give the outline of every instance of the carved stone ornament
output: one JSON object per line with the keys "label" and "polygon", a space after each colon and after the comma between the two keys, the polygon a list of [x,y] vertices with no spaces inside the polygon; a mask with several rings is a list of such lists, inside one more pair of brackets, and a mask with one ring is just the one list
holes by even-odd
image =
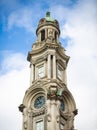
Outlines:
{"label": "carved stone ornament", "polygon": [[32,115],[32,117],[34,117],[45,114],[46,110],[45,106],[44,108],[43,106],[41,109],[34,111],[36,110],[33,110]]}
{"label": "carved stone ornament", "polygon": [[26,105],[22,104],[18,107],[20,112],[23,112],[23,109],[26,107],[24,106]]}
{"label": "carved stone ornament", "polygon": [[46,40],[46,43],[54,43],[56,41],[54,37],[53,36],[49,36]]}
{"label": "carved stone ornament", "polygon": [[77,115],[78,113],[78,109],[76,109],[73,111],[74,115]]}
{"label": "carved stone ornament", "polygon": [[55,98],[57,95],[57,90],[58,92],[57,86],[50,86],[48,90],[47,96],[49,97],[47,98]]}
{"label": "carved stone ornament", "polygon": [[55,98],[59,98],[60,99],[62,95],[62,89],[58,89],[58,87],[56,86],[50,86],[47,93],[47,97],[50,99]]}

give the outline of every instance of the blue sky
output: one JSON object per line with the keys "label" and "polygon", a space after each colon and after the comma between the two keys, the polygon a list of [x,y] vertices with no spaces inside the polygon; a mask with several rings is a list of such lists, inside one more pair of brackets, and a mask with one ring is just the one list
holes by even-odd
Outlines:
{"label": "blue sky", "polygon": [[[75,0],[68,0],[66,1],[62,0],[61,4],[59,0],[55,1],[55,2],[51,0],[47,1],[43,0],[42,1],[36,0],[37,1],[29,0],[30,1],[26,0],[3,0],[2,2],[1,0],[0,9],[1,9],[0,12],[0,41],[1,45],[0,47],[0,51],[4,50],[8,50],[21,51],[25,53],[31,48],[31,44],[35,41],[36,35],[35,36],[35,31],[37,27],[38,22],[41,17],[45,17],[45,15],[46,11],[51,10],[53,6],[57,6],[57,5],[69,8],[69,9],[74,7],[73,6],[77,3],[76,2]],[[56,15],[53,11],[51,15],[55,17],[57,14]],[[63,24],[65,20],[66,19],[62,19]],[[29,17],[28,19],[27,21],[27,17]],[[24,24],[23,22],[24,19]],[[20,16],[19,14],[20,12]],[[16,18],[13,18],[14,17]],[[14,21],[11,21],[12,20]]]}
{"label": "blue sky", "polygon": [[79,113],[75,119],[75,128],[79,130],[97,130],[97,100],[96,102],[97,94],[97,0],[48,0],[50,1],[42,0],[1,0],[0,3],[0,106],[0,129],[3,130],[9,130],[7,129],[13,130],[22,129],[22,115],[18,112],[18,107],[22,102],[23,97],[26,90],[29,86],[30,75],[29,64],[26,59],[28,51],[30,51],[32,45],[35,41],[37,39],[36,34],[36,30],[39,20],[43,17],[45,17],[46,12],[49,10],[51,13],[52,17],[58,20],[60,25],[61,34],[60,36],[60,40],[63,46],[66,50],[66,54],[71,57],[68,65],[67,72],[67,81],[69,90],[71,91],[75,99]]}

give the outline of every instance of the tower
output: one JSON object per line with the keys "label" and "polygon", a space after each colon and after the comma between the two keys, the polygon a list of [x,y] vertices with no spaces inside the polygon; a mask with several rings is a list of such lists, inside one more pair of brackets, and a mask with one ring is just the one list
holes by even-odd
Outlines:
{"label": "tower", "polygon": [[25,93],[25,95],[23,99],[23,103],[19,106],[19,110],[22,112],[23,116],[23,126],[22,130],[74,130],[74,118],[77,113],[76,105],[73,97],[71,93],[68,89],[67,87],[66,70],[68,62],[70,57],[65,54],[65,50],[64,49],[59,41],[60,32],[59,25],[58,21],[50,16],[50,12],[47,12],[45,18],[40,19],[36,32],[37,38],[36,42],[33,44],[32,49],[28,54],[27,59],[30,63],[30,86]]}

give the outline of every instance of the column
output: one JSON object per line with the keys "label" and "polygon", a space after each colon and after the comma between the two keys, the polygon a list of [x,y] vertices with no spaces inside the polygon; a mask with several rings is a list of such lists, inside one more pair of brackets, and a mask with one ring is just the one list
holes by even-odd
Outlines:
{"label": "column", "polygon": [[48,36],[47,35],[47,27],[45,30],[45,38],[46,40]]}
{"label": "column", "polygon": [[57,41],[59,44],[59,37],[57,33]]}
{"label": "column", "polygon": [[31,62],[30,67],[30,84],[31,86],[33,79],[34,81],[34,66]]}
{"label": "column", "polygon": [[56,79],[56,57],[57,56],[53,55],[53,79]]}
{"label": "column", "polygon": [[48,54],[48,78],[51,78],[51,56],[52,55]]}
{"label": "column", "polygon": [[41,32],[38,33],[38,39],[40,43],[41,40]]}
{"label": "column", "polygon": [[66,69],[65,67],[64,74],[64,81],[67,86],[67,76]]}

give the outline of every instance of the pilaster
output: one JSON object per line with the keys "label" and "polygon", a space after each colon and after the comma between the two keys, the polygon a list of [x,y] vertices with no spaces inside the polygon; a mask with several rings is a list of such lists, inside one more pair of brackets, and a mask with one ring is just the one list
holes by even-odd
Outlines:
{"label": "pilaster", "polygon": [[31,85],[34,79],[35,73],[34,71],[35,67],[31,62],[30,67],[30,85]]}
{"label": "pilaster", "polygon": [[51,56],[52,55],[48,54],[48,69],[47,67],[48,71],[48,78],[51,78]]}
{"label": "pilaster", "polygon": [[53,79],[56,79],[56,57],[57,56],[53,55]]}

